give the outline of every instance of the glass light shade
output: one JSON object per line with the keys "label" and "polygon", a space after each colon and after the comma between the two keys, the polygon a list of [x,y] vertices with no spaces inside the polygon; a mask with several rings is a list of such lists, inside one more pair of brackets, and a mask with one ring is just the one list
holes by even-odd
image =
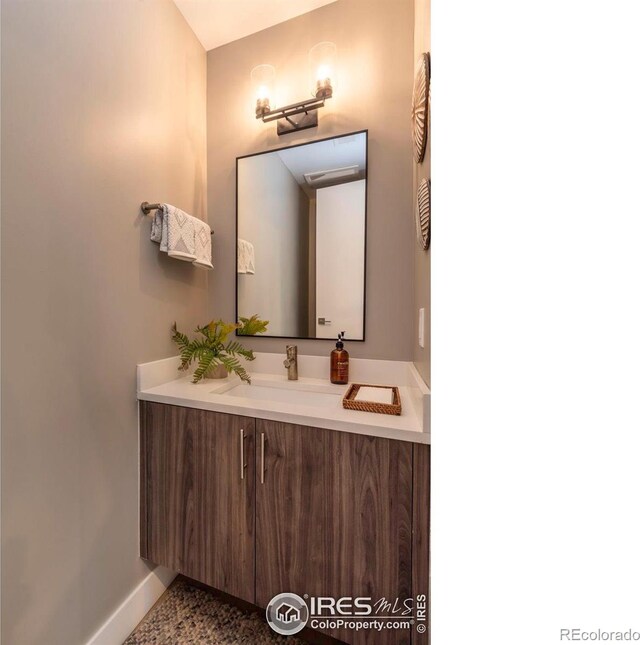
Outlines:
{"label": "glass light shade", "polygon": [[333,93],[333,84],[335,80],[337,49],[336,45],[331,42],[326,41],[316,44],[309,52],[309,62],[311,78],[311,85],[312,95],[318,98],[330,98]]}
{"label": "glass light shade", "polygon": [[260,118],[265,114],[269,112],[271,108],[270,102],[273,96],[276,70],[272,65],[264,64],[255,67],[251,72],[251,80],[253,89],[256,99],[256,118]]}

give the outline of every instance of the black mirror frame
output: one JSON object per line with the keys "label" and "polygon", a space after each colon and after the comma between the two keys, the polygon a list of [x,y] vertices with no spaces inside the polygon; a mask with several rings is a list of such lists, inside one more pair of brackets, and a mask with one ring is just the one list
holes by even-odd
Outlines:
{"label": "black mirror frame", "polygon": [[[361,134],[365,134],[365,161],[366,165],[364,178],[366,182],[365,201],[365,237],[364,252],[363,315],[362,338],[358,339],[344,338],[350,342],[365,342],[366,338],[367,277],[368,218],[369,163],[368,154],[368,129],[365,129],[313,140],[289,146],[283,146],[236,157],[235,178],[235,208],[236,212],[235,223],[235,263],[234,267],[235,283],[235,319],[239,322],[238,299],[238,276],[237,272],[238,260],[238,200],[238,169],[239,161],[246,158],[277,152],[283,150]],[[237,329],[235,335],[244,338],[258,338],[326,341],[335,342],[335,338],[318,338],[306,336],[276,336],[264,334],[248,336],[239,334]]]}

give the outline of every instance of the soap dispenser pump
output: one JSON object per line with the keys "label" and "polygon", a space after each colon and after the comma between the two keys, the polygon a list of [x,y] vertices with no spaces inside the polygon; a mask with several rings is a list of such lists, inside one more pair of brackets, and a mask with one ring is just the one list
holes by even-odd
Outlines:
{"label": "soap dispenser pump", "polygon": [[338,334],[338,340],[336,344],[336,348],[331,352],[331,373],[330,375],[331,383],[336,384],[347,384],[349,380],[349,355],[348,351],[344,349],[344,345],[343,341],[345,334],[344,330]]}

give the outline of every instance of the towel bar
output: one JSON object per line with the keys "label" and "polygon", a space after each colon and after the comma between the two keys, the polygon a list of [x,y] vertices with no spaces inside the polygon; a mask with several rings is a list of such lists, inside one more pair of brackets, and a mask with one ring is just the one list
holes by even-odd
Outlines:
{"label": "towel bar", "polygon": [[[154,210],[161,208],[162,204],[158,203],[151,203],[144,201],[141,205],[141,209],[144,214],[148,215]],[[215,230],[211,229],[211,235],[214,235],[214,231]]]}

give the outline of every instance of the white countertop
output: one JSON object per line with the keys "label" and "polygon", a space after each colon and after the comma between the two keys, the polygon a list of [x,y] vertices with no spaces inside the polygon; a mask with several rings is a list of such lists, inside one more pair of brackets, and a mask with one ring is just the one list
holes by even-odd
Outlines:
{"label": "white countertop", "polygon": [[349,385],[332,385],[327,378],[319,378],[329,372],[329,358],[299,355],[298,359],[299,377],[298,381],[288,381],[286,371],[282,365],[284,355],[256,353],[256,361],[245,363],[254,383],[268,393],[268,388],[284,388],[292,392],[299,391],[302,399],[305,392],[318,392],[329,394],[321,405],[304,402],[261,400],[226,393],[241,382],[235,375],[219,380],[205,380],[197,384],[191,383],[191,376],[178,371],[179,357],[138,365],[138,399],[250,417],[427,444],[430,443],[430,392],[411,363],[407,362],[350,359],[350,382],[399,386],[403,413],[399,416],[347,410],[342,407],[342,398]]}

